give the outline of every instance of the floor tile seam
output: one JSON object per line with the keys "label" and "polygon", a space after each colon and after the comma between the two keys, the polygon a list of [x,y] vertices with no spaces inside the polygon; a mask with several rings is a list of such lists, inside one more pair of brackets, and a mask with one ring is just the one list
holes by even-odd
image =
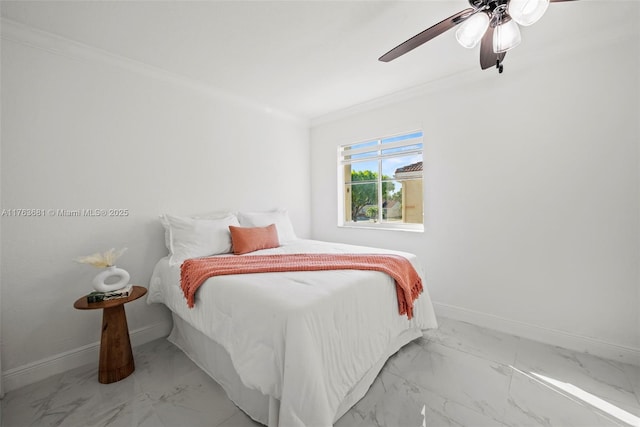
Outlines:
{"label": "floor tile seam", "polygon": [[[410,385],[419,389],[436,395],[446,401],[452,402],[465,408],[471,411],[484,417],[489,418],[501,424],[505,425],[504,420],[505,413],[503,412],[497,419],[489,414],[481,412],[477,408],[473,406],[457,400],[453,398],[443,395],[437,390],[417,383],[409,378],[404,377],[401,375],[391,372],[386,372],[400,380],[406,381]],[[505,402],[508,395],[507,390],[505,390]]]}
{"label": "floor tile seam", "polygon": [[[509,384],[507,399],[508,409],[510,408],[515,410],[516,408],[523,411],[513,397],[513,381],[515,377],[515,374],[521,373],[525,377],[524,379],[538,387],[542,387],[552,391],[563,398],[568,400],[574,404],[584,408],[591,412],[595,412],[593,407],[587,406],[581,401],[574,397],[569,395],[565,392],[530,375],[514,366],[513,365],[511,377]],[[508,420],[506,419],[509,413],[505,412],[505,419],[502,421],[508,425]]]}
{"label": "floor tile seam", "polygon": [[[436,395],[445,401],[445,405],[450,402],[463,407],[467,410],[481,417],[492,420],[502,426],[509,427],[508,425],[504,423],[503,418],[504,420],[504,413],[498,420],[489,414],[480,411],[475,408],[457,401],[457,400],[446,397],[439,394],[433,391],[427,390]],[[448,417],[445,413],[440,414]]]}
{"label": "floor tile seam", "polygon": [[148,401],[149,409],[154,411],[153,405],[153,401],[147,393],[143,391],[137,391],[132,398],[121,401],[114,402],[110,404],[103,407],[93,408],[89,416],[93,417],[96,416],[102,416],[107,414],[115,410],[119,409],[116,417],[110,417],[117,421],[120,417],[122,412],[126,410],[128,406],[130,409],[139,402],[146,400]]}
{"label": "floor tile seam", "polygon": [[[499,360],[471,352],[463,350],[459,348],[444,344],[445,343],[437,342],[437,341],[433,343],[436,343],[451,350],[457,351],[474,357],[479,358],[492,363],[496,363],[505,366],[510,366],[510,364],[504,362]],[[515,365],[515,357],[514,355],[513,362]]]}
{"label": "floor tile seam", "polygon": [[[462,350],[439,343],[437,344],[445,348],[471,357],[477,359],[493,364],[498,366],[498,368],[502,368],[510,372],[509,376],[511,379],[513,370],[512,368],[516,364],[512,365],[506,364],[502,362]],[[430,351],[427,349],[422,347],[421,351]],[[416,353],[416,358],[418,356]]]}
{"label": "floor tile seam", "polygon": [[[627,391],[635,391],[627,366],[632,366],[620,361],[608,359],[591,353],[587,351],[579,351],[551,344],[547,344],[543,342],[524,338],[520,338],[520,343],[527,342],[527,341],[534,344],[551,348],[553,351],[558,352],[560,356],[566,358],[567,354],[571,355],[576,360],[576,365],[581,367],[581,369],[585,369],[588,373],[587,375],[599,381],[597,377],[593,376],[588,369],[582,367],[583,361],[579,360],[579,357],[586,357],[596,359],[612,369],[614,369],[623,375],[628,386],[629,386]],[[514,363],[516,363],[519,359],[521,349],[519,344],[516,354],[516,359]],[[526,363],[522,362],[521,363],[526,366]],[[612,384],[607,385],[612,386]]]}
{"label": "floor tile seam", "polygon": [[[488,413],[478,411],[475,407],[471,407],[462,403],[452,400],[457,403],[464,407],[473,411],[500,424],[509,426],[508,425],[505,420],[506,418],[507,406],[495,408],[499,410],[499,414],[495,417]],[[504,402],[507,402],[508,392],[504,397]]]}
{"label": "floor tile seam", "polygon": [[216,424],[216,427],[222,426],[224,424],[239,413],[238,412],[242,411],[236,407],[235,410],[230,416]]}
{"label": "floor tile seam", "polygon": [[[632,390],[634,394],[639,405],[640,405],[640,366],[625,364],[623,365],[623,370],[626,376],[631,384]],[[634,383],[634,380],[638,380],[638,384]]]}
{"label": "floor tile seam", "polygon": [[[521,407],[516,400],[512,399],[510,395],[507,401],[507,406],[505,412],[503,423],[504,424],[510,427],[519,427],[519,424],[510,423],[508,419],[509,415],[514,411],[517,411],[521,413],[526,415],[527,417],[531,417],[528,412],[526,408]],[[550,423],[550,419],[543,414],[536,414],[532,418],[536,420],[540,426],[545,425],[552,427]],[[593,425],[588,427],[594,427]]]}
{"label": "floor tile seam", "polygon": [[[475,407],[469,405],[447,396],[440,394],[437,390],[423,386],[409,379],[395,373],[391,372],[386,372],[400,380],[406,381],[408,383],[412,386],[417,388],[422,391],[432,393],[444,400],[461,406],[468,410],[487,418],[489,418],[497,422],[502,425],[509,426],[503,422],[504,414],[498,419],[493,417],[488,414],[478,411]],[[384,399],[384,395],[375,400],[376,404],[379,400]]]}
{"label": "floor tile seam", "polygon": [[[144,392],[139,392],[131,402],[142,400],[146,400],[148,405],[148,413],[147,411],[148,416],[141,419],[136,417],[137,425],[143,425],[145,421],[153,416],[162,424],[154,427],[169,427],[160,417],[157,411],[157,409],[154,405],[155,402],[148,393]],[[137,414],[139,412],[134,410]],[[118,419],[115,423],[117,424]]]}
{"label": "floor tile seam", "polygon": [[[112,422],[116,421],[122,417],[123,413],[126,409],[126,407],[134,402],[138,396],[137,395],[130,401],[121,403],[108,407],[96,412],[89,414],[85,419],[85,421],[95,417],[98,421],[92,425],[97,425],[98,422],[103,422],[105,416],[112,415],[105,421],[107,421],[107,425]],[[116,413],[111,415],[112,411]]]}
{"label": "floor tile seam", "polygon": [[[513,380],[514,378],[514,374],[519,365],[519,356],[520,354],[521,348],[523,344],[523,340],[522,339],[518,339],[518,343],[516,349],[514,357],[513,364],[510,366],[512,371],[511,377],[509,381],[508,392],[509,392],[508,397],[509,398],[511,397]],[[520,365],[524,365],[521,361]]]}
{"label": "floor tile seam", "polygon": [[[612,415],[607,413],[607,412],[595,407],[590,407],[592,408],[587,408],[597,416],[604,418],[609,421],[619,426],[626,427],[626,426],[633,427],[638,427],[631,424],[628,424]],[[592,405],[586,404],[590,406]]]}
{"label": "floor tile seam", "polygon": [[[403,380],[407,380],[406,378],[402,376],[391,371],[388,370],[384,373],[387,374],[392,375],[392,376]],[[385,392],[387,391],[385,386]],[[381,380],[381,378],[377,377]]]}
{"label": "floor tile seam", "polygon": [[638,415],[640,418],[640,404],[629,404],[629,403],[614,399],[608,399],[610,400],[602,399],[613,405],[621,407],[621,409],[625,410],[624,407],[630,407],[638,411]]}
{"label": "floor tile seam", "polygon": [[513,356],[512,362],[512,366],[516,366],[515,365],[518,359],[518,356],[520,348],[522,342],[522,338],[520,337],[514,336],[517,340],[517,344],[516,344]]}
{"label": "floor tile seam", "polygon": [[[421,336],[423,337],[419,337],[412,341],[413,342],[417,345],[421,347],[422,347],[433,341],[433,338],[431,337],[427,337],[424,335]],[[420,341],[422,342],[417,342]]]}
{"label": "floor tile seam", "polygon": [[[502,370],[508,373],[508,383],[502,392],[505,403],[510,395],[510,387],[513,376],[513,370],[510,366],[498,361],[486,358],[460,349],[447,346],[441,343],[436,343],[439,345],[450,350],[460,353],[478,360],[484,361],[496,366],[498,370]],[[505,424],[506,406],[501,412],[497,418],[492,416],[489,414],[478,411],[477,408],[468,405],[453,399],[443,396],[436,391],[416,383],[410,379],[403,378],[411,384],[432,392],[441,397],[456,403],[466,408],[491,419],[501,424]],[[428,349],[423,348],[422,351],[428,351]],[[495,370],[493,365],[491,369]]]}
{"label": "floor tile seam", "polygon": [[140,375],[135,376],[138,372],[133,373],[136,382],[140,388],[141,392],[145,392],[150,399],[152,395],[162,394],[168,391],[179,388],[183,389],[186,387],[194,384],[188,381],[189,377],[194,375],[197,373],[203,376],[219,385],[216,381],[212,378],[203,370],[198,367],[194,363],[194,369],[191,369],[187,372],[182,373],[179,377],[172,373],[171,378],[168,379],[167,384],[163,384],[158,387],[158,385],[154,379],[155,375],[145,375],[147,379],[140,378]]}
{"label": "floor tile seam", "polygon": [[[477,324],[468,322],[460,321],[453,321],[453,322],[462,324],[468,328],[475,329],[469,333],[471,334],[475,334],[475,336],[480,338],[488,336],[489,337],[495,338],[501,341],[507,340],[511,340],[515,339],[519,343],[522,338],[521,336],[508,333],[487,327],[477,325]],[[443,332],[441,328],[436,331],[442,335],[447,335],[447,331]],[[453,325],[451,332],[456,332]]]}
{"label": "floor tile seam", "polygon": [[[604,400],[612,400],[621,403],[629,404],[636,407],[635,403],[630,403],[616,398],[610,391],[612,390],[623,395],[631,394],[634,399],[640,403],[637,395],[633,389],[633,384],[628,384],[632,387],[628,389],[600,380],[598,377],[582,372],[582,374],[593,380],[595,384],[600,385],[605,387],[605,393],[599,392],[597,393],[592,390],[580,388],[586,392],[592,394],[597,397]],[[552,374],[548,372],[544,368],[537,369],[524,362],[516,360],[516,362],[513,366],[515,370],[532,373],[536,372],[543,375],[551,376]],[[567,380],[558,378],[554,378],[560,381],[567,382],[578,387],[578,385],[574,384]],[[546,383],[538,379],[530,377],[541,384],[548,386]],[[555,387],[551,386],[553,389],[557,389]]]}
{"label": "floor tile seam", "polygon": [[[552,385],[543,382],[534,378],[527,378],[527,381],[535,383],[538,387],[542,387],[550,389],[560,397],[567,400],[567,404],[574,405],[589,413],[594,418],[603,418],[617,426],[624,427],[629,425],[602,410],[562,390],[558,389]],[[512,398],[511,391],[508,398],[509,405],[512,407],[519,408],[519,406],[516,401]],[[594,426],[600,426],[603,424],[596,424]]]}
{"label": "floor tile seam", "polygon": [[[414,355],[409,359],[409,363],[413,363],[420,353],[424,351],[428,351],[427,347],[416,343],[416,347],[417,347]],[[402,347],[405,348],[407,347]],[[400,352],[396,353],[397,354]],[[385,364],[386,366],[386,361]]]}
{"label": "floor tile seam", "polygon": [[[634,389],[633,385],[627,377],[629,388],[628,389],[611,384],[601,381],[596,378],[597,383],[600,384],[611,387],[615,390],[619,391],[620,393],[627,394],[631,394],[635,398],[636,402],[629,404],[632,406],[636,406],[636,403],[640,404],[640,401],[638,401],[638,396]],[[603,396],[609,399],[623,403],[625,403],[619,400],[612,396]]]}
{"label": "floor tile seam", "polygon": [[[612,415],[602,410],[590,403],[570,394],[570,393],[558,388],[551,384],[548,384],[534,377],[527,376],[527,381],[532,381],[542,387],[545,387],[553,391],[560,396],[585,409],[597,416],[602,417],[620,426],[626,426],[628,425]],[[609,400],[616,402],[613,398]],[[603,399],[607,402],[613,404],[609,401]],[[619,404],[623,404],[623,402],[618,402]],[[510,393],[509,397],[511,397]]]}
{"label": "floor tile seam", "polygon": [[[620,392],[629,393],[633,395],[638,403],[640,403],[636,389],[630,376],[627,368],[625,368],[624,364],[614,361],[605,360],[606,363],[613,368],[618,369],[622,374],[626,382],[626,387],[620,387],[616,385],[603,382],[599,378],[595,377],[594,378],[597,382],[612,387]],[[615,400],[613,397],[610,398]]]}

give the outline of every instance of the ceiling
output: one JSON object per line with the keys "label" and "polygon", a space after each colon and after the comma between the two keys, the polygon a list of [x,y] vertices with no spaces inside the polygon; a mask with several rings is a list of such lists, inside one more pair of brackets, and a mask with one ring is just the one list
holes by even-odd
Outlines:
{"label": "ceiling", "polygon": [[[479,47],[468,51],[457,44],[452,30],[390,63],[379,62],[377,58],[393,47],[426,28],[468,6],[467,0],[427,1],[157,1],[57,1],[2,1],[0,6],[3,17],[138,61],[157,67],[272,108],[303,118],[314,118],[374,99],[437,81],[451,75],[487,72],[498,78],[494,68],[481,72],[478,61]],[[590,43],[596,35],[622,29],[638,33],[639,14],[636,0],[583,0],[551,4],[545,16],[533,26],[522,29],[523,44],[509,52],[505,60],[505,72],[509,73],[509,65],[521,61],[532,63],[544,62],[546,50],[569,52],[584,43]]]}

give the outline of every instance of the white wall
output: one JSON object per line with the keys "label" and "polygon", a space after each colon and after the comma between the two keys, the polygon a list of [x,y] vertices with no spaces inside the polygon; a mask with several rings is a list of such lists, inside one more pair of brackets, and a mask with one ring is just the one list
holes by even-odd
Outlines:
{"label": "white wall", "polygon": [[[408,250],[417,253],[427,269],[427,285],[439,313],[558,344],[636,363],[640,361],[638,318],[639,305],[639,167],[638,146],[640,139],[639,34],[610,35],[585,41],[585,49],[530,54],[529,58],[507,55],[504,74],[479,70],[423,88],[413,96],[393,103],[381,101],[315,120],[312,129],[312,238]],[[336,227],[336,145],[422,127],[425,135],[425,233],[344,229]]]}
{"label": "white wall", "polygon": [[[101,311],[75,311],[73,301],[91,290],[91,280],[97,269],[71,261],[76,257],[111,248],[129,248],[117,265],[129,271],[133,282],[146,286],[156,261],[165,255],[163,232],[157,218],[160,213],[190,214],[222,209],[253,209],[288,208],[298,235],[309,236],[309,124],[209,90],[197,84],[136,63],[3,21],[2,58],[2,105],[1,208],[6,209],[29,208],[49,209],[118,208],[130,210],[128,217],[2,217],[1,273],[2,291],[2,365],[7,390],[87,360],[97,363],[97,346],[100,336]],[[142,299],[126,306],[133,343],[167,333],[170,322],[167,310],[159,305],[148,306]]]}

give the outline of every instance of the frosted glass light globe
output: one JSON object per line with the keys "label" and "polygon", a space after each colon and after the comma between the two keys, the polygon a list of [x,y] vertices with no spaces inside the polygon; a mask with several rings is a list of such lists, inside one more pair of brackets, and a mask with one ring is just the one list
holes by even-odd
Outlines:
{"label": "frosted glass light globe", "polygon": [[513,20],[509,20],[508,22],[498,25],[495,29],[493,37],[493,49],[495,53],[505,52],[519,45],[521,41],[521,34],[517,23]]}
{"label": "frosted glass light globe", "polygon": [[525,26],[531,25],[539,20],[543,15],[549,5],[549,0],[510,0],[508,7],[508,14],[519,24]]}
{"label": "frosted glass light globe", "polygon": [[461,45],[466,48],[473,48],[480,42],[489,25],[489,18],[487,14],[482,12],[479,12],[472,16],[462,23],[456,33],[456,38]]}
{"label": "frosted glass light globe", "polygon": [[519,45],[521,41],[521,36],[518,25],[515,21],[512,20],[497,26],[494,31],[493,40],[493,49],[495,53],[505,52]]}

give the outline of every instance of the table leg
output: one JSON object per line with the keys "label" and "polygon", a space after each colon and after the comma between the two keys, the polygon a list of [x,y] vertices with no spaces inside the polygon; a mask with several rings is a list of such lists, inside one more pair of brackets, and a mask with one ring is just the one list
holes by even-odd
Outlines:
{"label": "table leg", "polygon": [[99,382],[105,384],[116,382],[129,376],[135,369],[124,305],[124,304],[117,306],[103,309],[102,332],[101,338],[99,368]]}

